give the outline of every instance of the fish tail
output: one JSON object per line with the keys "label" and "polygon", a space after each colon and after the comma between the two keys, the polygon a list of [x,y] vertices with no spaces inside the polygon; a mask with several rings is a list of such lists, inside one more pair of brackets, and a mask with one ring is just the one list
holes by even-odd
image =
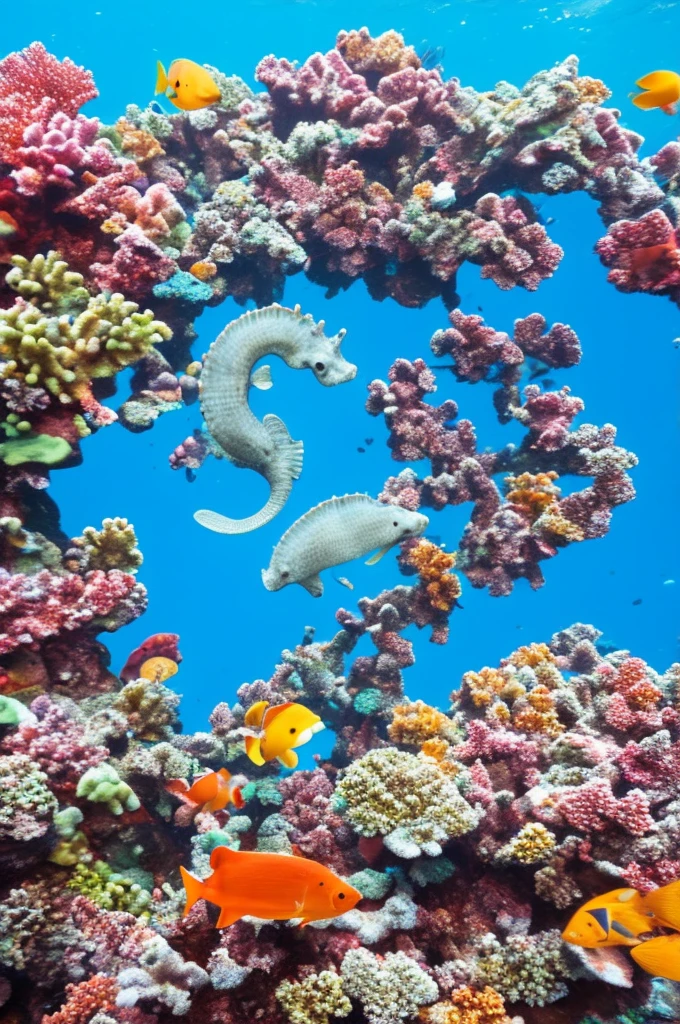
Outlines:
{"label": "fish tail", "polygon": [[645,911],[652,913],[659,922],[669,927],[680,929],[680,879],[641,897]]}
{"label": "fish tail", "polygon": [[659,106],[657,94],[651,90],[650,91],[636,95],[632,99],[633,104],[640,109],[645,110],[655,109]]}
{"label": "fish tail", "polygon": [[204,882],[197,878],[182,866],[179,867],[180,872],[186,895],[186,901],[183,915],[187,915],[196,902],[203,898]]}
{"label": "fish tail", "polygon": [[155,90],[155,94],[157,95],[165,92],[169,84],[164,66],[160,61],[157,61],[157,76]]}
{"label": "fish tail", "polygon": [[631,955],[637,964],[651,975],[675,981],[680,981],[680,959],[677,946],[679,936],[666,936],[657,937],[641,944],[630,950]]}

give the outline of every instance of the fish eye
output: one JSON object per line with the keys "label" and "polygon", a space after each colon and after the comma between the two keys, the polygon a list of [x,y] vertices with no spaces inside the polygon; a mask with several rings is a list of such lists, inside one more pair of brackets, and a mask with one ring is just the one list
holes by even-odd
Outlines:
{"label": "fish eye", "polygon": [[178,88],[180,87],[180,82],[178,79],[175,84],[175,87]]}
{"label": "fish eye", "polygon": [[325,364],[322,362],[316,362],[315,365],[315,369],[320,372],[324,370],[325,370]]}
{"label": "fish eye", "polygon": [[324,884],[322,880],[319,884],[320,887],[321,885],[321,888]]}
{"label": "fish eye", "polygon": [[341,891],[338,895],[338,898],[344,900],[345,896],[346,895],[342,892]]}
{"label": "fish eye", "polygon": [[[291,734],[294,734],[296,732],[296,728],[294,727],[293,727],[289,730]],[[322,882],[321,884],[323,884]]]}

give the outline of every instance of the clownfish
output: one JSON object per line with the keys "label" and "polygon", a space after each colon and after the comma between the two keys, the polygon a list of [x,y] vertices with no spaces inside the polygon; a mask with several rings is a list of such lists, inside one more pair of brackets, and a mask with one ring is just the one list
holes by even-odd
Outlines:
{"label": "clownfish", "polygon": [[157,78],[155,90],[156,95],[163,93],[179,110],[189,111],[201,109],[217,103],[221,97],[220,90],[211,76],[204,67],[188,59],[179,59],[172,62],[167,75],[163,63],[157,61]]}
{"label": "clownfish", "polygon": [[671,71],[655,71],[636,81],[636,85],[645,91],[632,97],[632,101],[635,106],[642,110],[660,109],[665,113],[671,115],[676,113],[676,104],[680,98],[680,75]]}
{"label": "clownfish", "polygon": [[631,955],[637,964],[651,975],[675,981],[680,981],[680,934],[675,933],[671,935],[663,935],[641,943],[631,950]]}
{"label": "clownfish", "polygon": [[178,670],[178,666],[176,662],[170,658],[159,656],[155,656],[143,662],[139,670],[139,677],[154,682],[162,682],[176,674]]}
{"label": "clownfish", "polygon": [[227,769],[223,768],[216,772],[211,771],[197,778],[190,787],[184,779],[171,780],[167,782],[165,787],[167,791],[180,798],[184,803],[202,810],[213,812],[224,809],[230,801],[239,810],[246,804],[241,791],[241,784],[246,780],[242,777],[232,777]]}
{"label": "clownfish", "polygon": [[568,943],[587,948],[597,948],[616,945],[638,946],[642,934],[649,933],[658,927],[680,928],[680,879],[643,896],[632,888],[617,889],[590,900],[575,913],[562,933],[562,938]]}
{"label": "clownfish", "polygon": [[301,917],[300,928],[311,922],[334,918],[353,908],[362,897],[361,893],[322,864],[299,856],[258,852],[237,851],[225,846],[218,846],[211,852],[210,863],[213,873],[203,882],[181,866],[180,871],[186,894],[185,917],[198,900],[203,899],[220,907],[217,929],[227,927],[245,915],[265,920],[287,920]]}
{"label": "clownfish", "polygon": [[246,733],[245,738],[245,752],[252,762],[258,765],[277,759],[287,768],[296,768],[299,759],[292,748],[301,747],[310,740],[314,734],[326,728],[319,717],[301,704],[289,702],[271,707],[267,701],[261,701],[252,705],[245,714]]}

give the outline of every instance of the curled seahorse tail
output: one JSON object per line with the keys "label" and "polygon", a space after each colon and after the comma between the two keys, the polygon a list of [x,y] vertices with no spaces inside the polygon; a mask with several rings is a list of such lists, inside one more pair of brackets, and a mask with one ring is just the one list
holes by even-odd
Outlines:
{"label": "curled seahorse tail", "polygon": [[232,519],[214,511],[203,509],[194,513],[194,519],[202,526],[216,533],[233,535],[250,532],[257,529],[271,521],[279,512],[285,503],[292,488],[292,477],[285,479],[280,478],[272,483],[270,496],[265,506],[255,515],[242,519]]}

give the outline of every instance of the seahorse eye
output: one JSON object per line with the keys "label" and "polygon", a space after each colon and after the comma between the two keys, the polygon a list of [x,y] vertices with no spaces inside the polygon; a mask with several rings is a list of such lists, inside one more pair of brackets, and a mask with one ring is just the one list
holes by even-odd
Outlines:
{"label": "seahorse eye", "polygon": [[398,525],[399,525],[397,521],[394,521],[393,524],[394,527],[398,527]]}
{"label": "seahorse eye", "polygon": [[320,372],[324,371],[325,369],[325,364],[322,362],[316,362],[315,365],[315,369]]}
{"label": "seahorse eye", "polygon": [[282,579],[286,579],[288,578],[290,574],[289,571],[282,571],[281,573],[281,577]]}

